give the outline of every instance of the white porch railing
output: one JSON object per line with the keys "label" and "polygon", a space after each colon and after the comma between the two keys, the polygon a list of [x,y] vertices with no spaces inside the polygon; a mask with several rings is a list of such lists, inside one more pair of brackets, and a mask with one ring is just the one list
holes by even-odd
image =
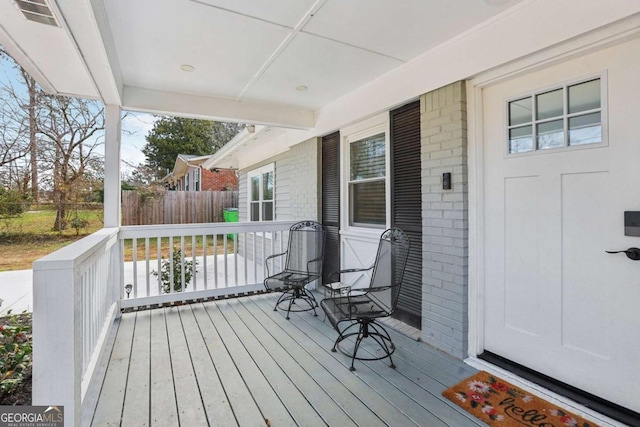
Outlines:
{"label": "white porch railing", "polygon": [[[123,254],[121,292],[122,298],[121,307],[125,308],[240,294],[263,290],[263,280],[266,275],[265,256],[286,251],[287,238],[286,233],[294,221],[278,221],[261,223],[254,222],[236,223],[194,224],[163,226],[138,226],[122,227],[120,231],[121,250]],[[185,280],[185,268],[190,264],[194,271],[190,281]],[[165,280],[160,279],[163,267],[166,275]],[[131,285],[129,295],[125,291],[127,285]]]}
{"label": "white porch railing", "polygon": [[88,387],[94,374],[98,360],[104,349],[107,335],[118,313],[117,306],[119,297],[114,283],[119,283],[119,269],[113,267],[120,258],[117,228],[104,229],[38,260],[33,265],[33,296],[34,300],[33,321],[33,352],[34,356],[32,401],[34,405],[64,405],[66,425],[80,426],[82,409]]}
{"label": "white porch railing", "polygon": [[[36,261],[34,265],[33,364],[33,405],[64,405],[66,426],[81,426],[91,413],[97,397],[95,383],[102,381],[101,359],[110,349],[105,347],[121,308],[133,307],[250,293],[263,289],[262,281],[266,274],[264,260],[266,256],[285,251],[287,242],[287,232],[294,220],[262,223],[225,223],[166,226],[135,226],[104,229]],[[152,272],[160,272],[164,261],[169,267],[169,280],[172,284],[177,264],[168,261],[176,250],[181,251],[179,261],[180,269],[178,290],[163,293],[162,280]],[[184,280],[185,263],[191,261],[197,270],[190,281]],[[127,296],[124,287],[131,283],[131,292]]]}

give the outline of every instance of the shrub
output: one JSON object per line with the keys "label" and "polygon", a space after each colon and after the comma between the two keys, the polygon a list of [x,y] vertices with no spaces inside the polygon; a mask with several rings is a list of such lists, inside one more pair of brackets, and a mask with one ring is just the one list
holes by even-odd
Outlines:
{"label": "shrub", "polygon": [[76,216],[69,221],[69,225],[74,228],[76,232],[76,236],[78,236],[81,229],[85,228],[89,225],[89,221],[83,218]]}
{"label": "shrub", "polygon": [[[159,274],[161,282],[163,294],[171,293],[171,266],[173,263],[173,290],[176,292],[181,292],[186,289],[188,283],[190,282],[194,272],[197,272],[194,267],[194,262],[185,259],[183,264],[182,262],[182,251],[180,250],[174,249],[172,262],[168,259],[162,258],[161,265],[161,272],[153,271],[152,274],[157,277]],[[182,267],[184,264],[184,289],[182,287]],[[197,262],[195,264],[197,267]]]}
{"label": "shrub", "polygon": [[21,192],[14,190],[0,187],[0,219],[3,220],[5,229],[9,231],[11,220],[21,217],[28,209],[30,204]]}
{"label": "shrub", "polygon": [[20,216],[22,214],[28,209],[29,204],[21,192],[14,190],[0,187],[0,217],[4,218]]}
{"label": "shrub", "polygon": [[24,379],[25,375],[31,367],[32,363],[31,314],[25,314],[18,315],[11,315],[5,319],[6,325],[0,325],[0,393],[4,396],[8,395],[17,388]]}

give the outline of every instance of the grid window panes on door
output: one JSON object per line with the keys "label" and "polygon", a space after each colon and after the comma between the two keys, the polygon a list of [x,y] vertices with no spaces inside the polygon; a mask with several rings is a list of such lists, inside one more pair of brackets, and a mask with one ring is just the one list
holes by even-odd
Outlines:
{"label": "grid window panes on door", "polygon": [[603,141],[602,126],[601,79],[597,78],[540,92],[508,102],[508,127],[509,153],[522,153],[593,144],[598,144]]}
{"label": "grid window panes on door", "polygon": [[349,209],[350,215],[350,225],[363,226],[384,227],[386,223],[386,191],[385,187],[386,159],[386,149],[385,134],[382,133],[356,141],[350,143]]}
{"label": "grid window panes on door", "polygon": [[250,221],[272,221],[274,218],[274,176],[273,165],[268,166],[270,167],[262,168],[249,174],[250,196]]}

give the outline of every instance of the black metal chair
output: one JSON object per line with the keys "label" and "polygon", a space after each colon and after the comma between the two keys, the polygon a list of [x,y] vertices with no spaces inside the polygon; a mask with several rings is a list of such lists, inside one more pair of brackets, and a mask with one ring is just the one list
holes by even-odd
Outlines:
{"label": "black metal chair", "polygon": [[[409,238],[401,229],[392,228],[385,231],[380,238],[375,262],[371,267],[364,269],[348,269],[333,273],[329,277],[332,282],[329,286],[333,290],[338,289],[338,295],[321,300],[321,304],[327,318],[339,334],[332,349],[333,352],[340,351],[351,358],[350,370],[354,371],[354,360],[368,361],[389,358],[391,368],[395,368],[391,356],[395,349],[389,333],[377,319],[391,316],[395,310],[400,291],[410,245]],[[368,288],[351,288],[341,282],[344,274],[365,272],[371,270],[371,280]],[[372,352],[370,356],[358,355],[362,342],[369,337],[382,349],[383,355],[379,357]],[[355,336],[353,348],[347,349],[342,347],[344,341]]]}
{"label": "black metal chair", "polygon": [[[267,291],[283,291],[275,305],[274,312],[278,309],[284,310],[282,305],[286,304],[287,320],[291,311],[297,312],[313,310],[315,316],[317,316],[316,308],[318,304],[313,294],[307,289],[306,285],[322,277],[322,269],[325,239],[325,229],[323,225],[314,221],[303,221],[290,226],[287,251],[279,254],[274,254],[265,259],[268,277],[264,280],[264,285]],[[279,257],[284,257],[284,267],[281,272],[271,275],[269,265]],[[296,301],[305,301],[305,305],[296,304]]]}

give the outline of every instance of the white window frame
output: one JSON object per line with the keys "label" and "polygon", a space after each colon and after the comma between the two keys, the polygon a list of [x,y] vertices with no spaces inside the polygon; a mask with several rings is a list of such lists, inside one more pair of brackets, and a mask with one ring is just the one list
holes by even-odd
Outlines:
{"label": "white window frame", "polygon": [[[605,71],[601,73],[567,81],[517,95],[506,99],[504,103],[505,133],[504,153],[507,158],[563,152],[573,150],[591,149],[608,146],[608,134],[607,75]],[[601,129],[601,142],[591,144],[569,145],[568,130],[568,121],[571,117],[584,115],[590,112],[583,112],[568,114],[568,88],[583,83],[596,79],[600,79],[600,109],[601,119],[600,123]],[[532,107],[532,121],[528,123],[532,126],[533,150],[525,152],[510,152],[510,137],[509,133],[511,129],[523,126],[522,124],[510,126],[509,121],[509,107],[510,103],[527,97],[531,97]],[[563,115],[549,119],[535,119],[536,103],[536,96],[542,94],[559,89],[563,89]],[[564,142],[564,146],[545,149],[539,149],[537,142],[537,133],[536,126],[541,123],[558,120],[563,119]]]}
{"label": "white window frame", "polygon": [[201,191],[201,181],[200,179],[201,175],[200,166],[198,166],[195,168],[194,179],[194,191]]}
{"label": "white window frame", "polygon": [[247,173],[247,221],[252,222],[252,203],[256,203],[252,199],[252,178],[259,176],[259,200],[258,202],[260,207],[259,212],[259,221],[263,221],[263,215],[262,204],[265,200],[263,198],[263,174],[270,172],[273,174],[273,179],[274,183],[273,188],[273,197],[271,201],[273,205],[273,217],[272,221],[276,221],[276,186],[275,163],[270,163]]}
{"label": "white window frame", "polygon": [[[341,211],[343,212],[341,220],[341,228],[346,233],[354,232],[355,233],[370,233],[377,236],[383,230],[389,227],[390,219],[390,136],[388,116],[387,112],[345,129],[341,129],[341,133],[345,135],[342,139],[343,148],[342,165],[343,169],[342,178],[342,196]],[[374,136],[380,134],[384,134],[385,142],[385,175],[384,179],[385,185],[385,224],[380,225],[361,223],[351,223],[351,196],[350,192],[351,174],[351,143],[359,141],[366,138]]]}

